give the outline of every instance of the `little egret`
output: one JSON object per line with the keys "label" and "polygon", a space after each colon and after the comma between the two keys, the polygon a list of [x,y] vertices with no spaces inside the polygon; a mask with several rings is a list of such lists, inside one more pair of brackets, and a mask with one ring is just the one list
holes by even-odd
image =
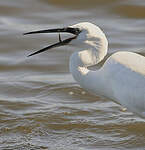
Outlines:
{"label": "little egret", "polygon": [[[67,45],[73,45],[77,47],[77,49],[70,58],[70,71],[75,79],[80,85],[80,86],[94,94],[104,96],[122,105],[126,108],[135,113],[141,117],[145,118],[145,57],[135,53],[131,52],[125,52],[121,51],[113,54],[107,59],[99,69],[93,70],[89,69],[89,67],[95,65],[99,65],[104,59],[107,53],[108,47],[108,42],[106,37],[102,30],[97,26],[91,23],[87,22],[83,22],[63,28],[43,30],[24,33],[24,35],[28,34],[47,33],[55,33],[53,32],[59,33],[59,42],[44,48],[29,55],[30,56],[40,53],[52,48]],[[61,41],[60,32],[65,32],[70,33],[74,36]]]}

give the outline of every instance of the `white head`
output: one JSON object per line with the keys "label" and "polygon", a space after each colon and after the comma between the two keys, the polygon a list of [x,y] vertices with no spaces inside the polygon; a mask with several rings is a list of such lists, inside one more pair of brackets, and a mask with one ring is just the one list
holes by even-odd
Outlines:
{"label": "white head", "polygon": [[52,48],[65,45],[74,45],[78,47],[79,55],[80,58],[83,64],[87,66],[93,65],[101,61],[107,53],[108,46],[108,42],[105,35],[101,29],[97,26],[91,23],[87,22],[84,22],[69,26],[65,28],[52,29],[46,30],[36,31],[25,33],[26,34],[45,33],[63,32],[67,32],[72,34],[76,36],[66,39],[62,41],[60,35],[59,36],[59,42],[55,44],[51,45],[40,50],[29,55],[30,56],[40,53],[49,49]]}
{"label": "white head", "polygon": [[105,34],[103,32],[99,27],[91,23],[87,22],[84,22],[76,24],[68,27],[73,28],[75,28],[79,30],[80,32],[77,37],[77,38],[71,41],[71,44],[78,45],[76,44],[80,45],[82,42],[83,46],[84,44],[87,45],[90,43],[92,43],[93,45],[93,43],[97,45],[101,39],[104,40],[106,40]]}
{"label": "white head", "polygon": [[80,50],[79,54],[80,58],[82,61],[84,65],[89,66],[96,64],[102,60],[107,53],[108,47],[108,42],[106,37],[102,30],[97,26],[91,23],[87,22],[84,22],[80,23],[70,26],[72,28],[77,28],[81,31],[80,32],[76,38],[69,43],[76,46],[78,46],[79,50]]}

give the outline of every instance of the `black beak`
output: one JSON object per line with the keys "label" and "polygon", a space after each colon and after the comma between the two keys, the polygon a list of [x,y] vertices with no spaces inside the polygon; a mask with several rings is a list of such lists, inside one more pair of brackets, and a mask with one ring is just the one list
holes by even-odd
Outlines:
{"label": "black beak", "polygon": [[34,31],[26,33],[23,34],[26,35],[31,34],[46,33],[58,33],[63,32],[70,33],[76,36],[69,38],[62,41],[60,35],[59,33],[59,42],[52,45],[48,46],[33,53],[29,55],[28,56],[28,57],[34,55],[45,51],[49,49],[61,46],[63,46],[69,43],[79,35],[80,31],[78,28],[75,28],[67,27],[65,28],[51,29],[46,30]]}

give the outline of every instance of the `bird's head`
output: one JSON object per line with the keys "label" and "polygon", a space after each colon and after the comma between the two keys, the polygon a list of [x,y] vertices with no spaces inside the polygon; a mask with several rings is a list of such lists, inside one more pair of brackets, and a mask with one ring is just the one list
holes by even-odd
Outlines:
{"label": "bird's head", "polygon": [[[102,42],[105,42],[106,48],[108,45],[108,43],[104,33],[102,31],[99,27],[91,23],[85,22],[81,22],[83,23],[80,23],[63,28],[51,29],[46,30],[34,31],[26,33],[23,34],[26,35],[30,34],[47,33],[59,33],[59,42],[46,47],[33,53],[28,56],[30,56],[43,52],[52,48],[53,48],[66,45],[72,45],[82,47],[95,47],[96,49],[102,45],[100,44],[105,44]],[[73,36],[67,39],[63,40],[61,40],[60,32],[69,33],[73,35]]]}
{"label": "bird's head", "polygon": [[71,26],[70,27],[75,29],[76,28],[80,31],[76,38],[73,40],[72,40],[70,44],[77,45],[88,45],[90,46],[91,44],[95,44],[94,45],[98,43],[100,42],[98,41],[102,41],[100,40],[106,38],[105,35],[101,29],[97,26],[91,23],[87,22],[81,22],[83,23],[79,23]]}

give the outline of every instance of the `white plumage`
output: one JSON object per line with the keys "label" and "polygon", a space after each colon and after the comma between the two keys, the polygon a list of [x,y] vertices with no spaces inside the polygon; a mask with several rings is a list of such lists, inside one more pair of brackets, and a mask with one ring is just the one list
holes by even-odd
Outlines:
{"label": "white plumage", "polygon": [[107,97],[129,109],[131,111],[137,114],[142,117],[145,117],[145,57],[131,52],[117,52],[110,56],[105,62],[101,68],[95,71],[89,70],[87,66],[94,65],[102,61],[106,54],[108,49],[108,43],[106,38],[101,29],[92,24],[88,23],[81,23],[74,26],[81,27],[82,32],[77,39],[73,40],[73,44],[78,43],[77,40],[82,42],[82,48],[86,43],[86,48],[72,54],[70,61],[70,70],[73,76],[78,83],[85,89],[89,91],[94,94],[101,95]]}

